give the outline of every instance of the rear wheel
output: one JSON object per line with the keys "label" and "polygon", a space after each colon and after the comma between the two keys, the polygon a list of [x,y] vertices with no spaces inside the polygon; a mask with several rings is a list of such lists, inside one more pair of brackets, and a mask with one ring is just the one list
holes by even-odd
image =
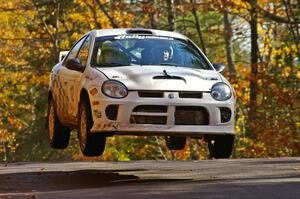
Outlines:
{"label": "rear wheel", "polygon": [[235,135],[217,135],[212,139],[208,141],[208,148],[210,153],[210,157],[219,159],[220,158],[229,158],[231,155],[233,151]]}
{"label": "rear wheel", "polygon": [[78,130],[80,145],[81,150],[84,156],[99,156],[103,154],[105,148],[106,138],[105,136],[100,134],[101,133],[91,133],[91,129],[93,125],[92,115],[91,114],[91,110],[89,102],[85,101],[82,101],[80,105],[79,115],[78,126]]}
{"label": "rear wheel", "polygon": [[61,123],[59,120],[55,111],[54,102],[52,98],[49,103],[48,111],[47,124],[48,129],[49,141],[51,147],[57,149],[65,149],[68,145],[70,138],[70,129],[67,127],[61,124]]}
{"label": "rear wheel", "polygon": [[165,139],[167,147],[171,150],[180,150],[184,149],[186,142],[186,137],[180,137],[166,136]]}

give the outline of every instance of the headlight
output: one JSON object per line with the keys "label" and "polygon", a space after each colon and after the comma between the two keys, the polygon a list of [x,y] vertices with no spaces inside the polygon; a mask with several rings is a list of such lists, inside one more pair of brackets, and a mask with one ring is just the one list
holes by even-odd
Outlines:
{"label": "headlight", "polygon": [[232,94],[231,91],[230,87],[227,84],[221,82],[214,84],[212,87],[211,92],[211,96],[216,100],[220,101],[224,101],[230,99]]}
{"label": "headlight", "polygon": [[123,98],[127,96],[128,92],[128,91],[125,85],[122,83],[118,81],[114,80],[106,80],[102,85],[102,93],[109,97],[116,98]]}

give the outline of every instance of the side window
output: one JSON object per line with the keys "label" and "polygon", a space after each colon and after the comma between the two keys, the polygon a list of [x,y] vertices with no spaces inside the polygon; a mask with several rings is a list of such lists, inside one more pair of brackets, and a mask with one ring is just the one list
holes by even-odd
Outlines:
{"label": "side window", "polygon": [[78,41],[74,47],[73,47],[68,55],[68,56],[65,62],[64,62],[65,64],[67,60],[74,58],[76,58],[79,50],[81,46],[85,40],[86,37],[84,37],[79,41]]}
{"label": "side window", "polygon": [[91,42],[91,38],[89,35],[88,37],[84,42],[81,48],[80,49],[80,50],[77,57],[80,61],[83,66],[86,66],[87,62],[88,55],[89,51],[89,49]]}

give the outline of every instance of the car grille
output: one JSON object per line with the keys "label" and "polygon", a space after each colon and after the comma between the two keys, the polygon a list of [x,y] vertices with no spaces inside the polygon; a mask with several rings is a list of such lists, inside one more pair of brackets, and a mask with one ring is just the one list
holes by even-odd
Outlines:
{"label": "car grille", "polygon": [[202,92],[179,92],[179,98],[202,98]]}
{"label": "car grille", "polygon": [[146,98],[163,98],[163,94],[164,94],[163,92],[147,91],[139,91],[138,93],[139,97]]}
{"label": "car grille", "polygon": [[162,124],[160,125],[166,124],[167,120],[167,106],[153,105],[143,105],[135,107],[131,115],[130,119],[130,123],[137,124]]}
{"label": "car grille", "polygon": [[139,112],[154,113],[152,112],[157,113],[166,113],[167,111],[167,106],[155,105],[142,105],[135,107],[133,111],[134,112]]}
{"label": "car grille", "polygon": [[208,125],[209,123],[209,117],[208,113],[206,109],[202,107],[186,106],[178,106],[177,108],[176,106],[175,117],[175,125]]}
{"label": "car grille", "polygon": [[[135,124],[155,124],[164,125],[167,123],[168,111],[168,107],[166,106],[154,105],[141,105],[136,107],[135,107],[131,115],[130,119],[130,123]],[[209,116],[208,112],[204,107],[188,106],[179,106],[175,107],[175,115],[174,113],[175,121],[175,125],[208,125],[209,123]]]}

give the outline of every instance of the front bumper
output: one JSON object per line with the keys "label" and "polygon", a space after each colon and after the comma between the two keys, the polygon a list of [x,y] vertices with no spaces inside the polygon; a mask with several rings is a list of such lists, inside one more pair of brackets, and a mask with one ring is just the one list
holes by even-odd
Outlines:
{"label": "front bumper", "polygon": [[[165,92],[161,98],[153,98],[149,97],[145,98],[139,96],[137,91],[131,91],[127,97],[123,99],[115,99],[109,98],[100,94],[94,97],[90,97],[94,123],[91,132],[114,132],[115,134],[138,135],[177,135],[196,136],[220,134],[234,134],[235,112],[235,101],[234,97],[224,102],[214,100],[209,93],[203,92],[201,99],[187,98],[180,98],[178,92]],[[160,114],[166,117],[166,124],[138,124],[130,122],[135,107],[142,105],[166,106],[168,111]],[[203,125],[177,125],[175,115],[176,107],[183,107],[181,106],[196,107],[202,107],[207,111],[209,119],[207,124]],[[105,110],[108,105],[118,105],[118,111],[116,120],[108,120]],[[231,110],[231,116],[229,120],[225,122],[221,121],[221,108],[227,108]],[[147,113],[150,115],[154,113]],[[155,113],[154,115],[160,115]],[[172,98],[169,97],[171,94]]]}

